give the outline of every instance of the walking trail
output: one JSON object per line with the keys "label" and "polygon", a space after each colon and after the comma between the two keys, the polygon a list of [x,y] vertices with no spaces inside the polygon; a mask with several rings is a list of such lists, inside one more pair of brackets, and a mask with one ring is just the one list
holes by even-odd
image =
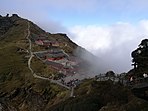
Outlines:
{"label": "walking trail", "polygon": [[40,76],[35,73],[31,67],[31,61],[34,56],[32,50],[32,44],[30,38],[29,40],[30,32],[30,23],[28,22],[27,34],[26,39],[28,40],[29,44],[29,50],[30,58],[28,60],[28,67],[31,72],[33,75],[33,77],[44,80],[47,80],[51,82],[52,83],[58,84],[59,85],[69,90],[71,90],[70,97],[73,97],[74,88],[73,87],[71,88],[63,84],[58,81],[44,77]]}

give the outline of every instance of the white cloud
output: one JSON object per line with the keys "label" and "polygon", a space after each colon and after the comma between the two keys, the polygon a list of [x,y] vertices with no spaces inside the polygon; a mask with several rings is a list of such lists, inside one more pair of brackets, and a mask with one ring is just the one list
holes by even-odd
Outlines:
{"label": "white cloud", "polygon": [[88,26],[76,26],[71,28],[70,31],[76,36],[72,37],[72,39],[81,46],[94,53],[95,55],[104,60],[105,64],[104,67],[106,67],[106,71],[111,69],[117,72],[127,71],[130,70],[131,66],[131,59],[132,59],[130,55],[132,51],[136,48],[143,38],[146,38],[148,34],[148,20],[143,20],[138,23],[139,24],[134,25],[127,23],[119,22],[112,25],[103,27],[94,25]]}
{"label": "white cloud", "polygon": [[93,25],[95,26],[88,26],[84,27],[80,26],[72,27],[74,28],[70,29],[70,32],[76,35],[74,39],[75,42],[84,47],[88,50],[91,51],[95,51],[99,49],[102,50],[100,49],[104,49],[109,48],[110,43],[109,30],[104,28],[100,27]]}

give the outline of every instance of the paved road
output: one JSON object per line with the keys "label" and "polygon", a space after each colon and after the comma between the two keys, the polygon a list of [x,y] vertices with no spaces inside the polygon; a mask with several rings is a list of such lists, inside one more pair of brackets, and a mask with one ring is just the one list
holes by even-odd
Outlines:
{"label": "paved road", "polygon": [[54,80],[40,76],[39,76],[35,73],[34,72],[32,68],[31,67],[31,61],[34,56],[32,50],[32,44],[30,38],[29,40],[30,32],[30,23],[28,22],[27,34],[26,38],[29,42],[29,48],[30,58],[28,60],[28,67],[31,72],[33,75],[33,77],[45,80],[48,80],[52,83],[54,83],[66,88],[66,89],[71,90],[71,94],[72,93],[70,96],[73,96],[73,89],[72,91],[71,88],[55,80]]}
{"label": "paved road", "polygon": [[33,75],[34,72],[31,67],[31,61],[33,57],[33,55],[31,55],[28,61],[28,67]]}
{"label": "paved road", "polygon": [[70,97],[73,97],[74,93],[74,86],[73,88],[72,86],[71,91]]}
{"label": "paved road", "polygon": [[67,55],[68,58],[69,56],[63,49],[62,52],[66,55]]}
{"label": "paved road", "polygon": [[33,75],[34,72],[31,67],[31,61],[33,57],[33,54],[31,50],[32,50],[31,40],[29,39],[30,33],[30,23],[28,22],[27,35],[26,37],[29,42],[29,49],[30,57],[28,61],[28,67]]}
{"label": "paved road", "polygon": [[64,85],[61,83],[55,80],[44,77],[36,75],[34,72],[33,75],[36,79],[37,78],[45,80],[48,80],[52,83],[57,84],[63,87],[65,87],[65,88],[70,90],[71,88],[65,85]]}

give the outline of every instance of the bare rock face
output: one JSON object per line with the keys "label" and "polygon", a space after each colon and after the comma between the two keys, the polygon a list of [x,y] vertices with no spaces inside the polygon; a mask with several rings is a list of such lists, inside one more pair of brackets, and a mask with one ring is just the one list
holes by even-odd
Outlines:
{"label": "bare rock face", "polygon": [[8,13],[7,15],[3,17],[3,16],[0,15],[0,37],[4,34],[14,25],[14,21],[18,20],[19,19],[21,18],[16,14],[13,14],[10,18]]}
{"label": "bare rock face", "polygon": [[12,20],[8,17],[1,17],[0,20],[0,36],[1,36],[6,33],[9,29],[9,28],[13,26],[13,24]]}
{"label": "bare rock face", "polygon": [[13,22],[20,19],[20,17],[16,14],[12,14],[12,16],[10,17]]}

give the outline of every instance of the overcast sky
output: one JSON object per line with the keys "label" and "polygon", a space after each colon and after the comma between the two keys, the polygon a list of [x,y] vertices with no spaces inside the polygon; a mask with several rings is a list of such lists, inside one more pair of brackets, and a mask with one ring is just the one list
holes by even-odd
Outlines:
{"label": "overcast sky", "polygon": [[0,0],[0,14],[3,15],[9,14],[16,13],[20,16],[28,19],[39,25],[40,27],[49,32],[53,33],[58,32],[62,32],[67,33],[72,40],[105,61],[106,65],[106,70],[112,70],[116,72],[126,72],[131,69],[131,57],[130,55],[132,50],[136,49],[141,40],[148,37],[148,16],[147,12],[148,8],[148,0]]}

